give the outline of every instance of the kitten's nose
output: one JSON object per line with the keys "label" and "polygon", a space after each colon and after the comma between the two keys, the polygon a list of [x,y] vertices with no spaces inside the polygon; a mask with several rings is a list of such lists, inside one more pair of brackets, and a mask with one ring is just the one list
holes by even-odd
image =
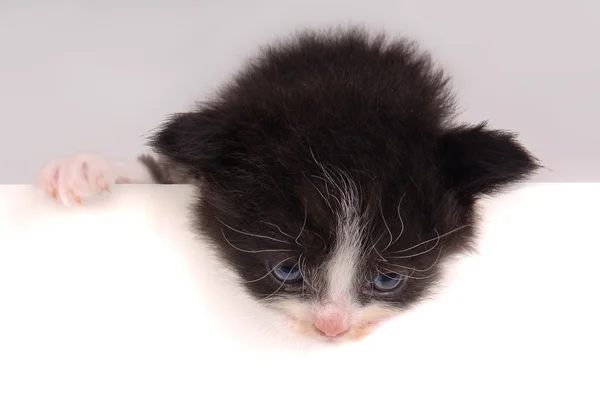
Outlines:
{"label": "kitten's nose", "polygon": [[340,336],[346,332],[349,328],[349,318],[346,311],[341,311],[337,308],[327,308],[314,315],[313,326],[324,336],[329,337],[335,337]]}
{"label": "kitten's nose", "polygon": [[334,337],[339,336],[346,332],[349,328],[343,322],[337,319],[328,319],[316,318],[314,321],[314,325],[317,330],[323,335],[327,337]]}

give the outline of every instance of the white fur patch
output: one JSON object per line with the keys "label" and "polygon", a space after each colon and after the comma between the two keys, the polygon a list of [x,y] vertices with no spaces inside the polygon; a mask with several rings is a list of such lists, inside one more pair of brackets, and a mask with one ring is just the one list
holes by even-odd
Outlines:
{"label": "white fur patch", "polygon": [[359,213],[359,201],[355,190],[349,190],[342,196],[344,200],[341,204],[341,211],[338,216],[337,225],[337,237],[336,244],[328,261],[324,264],[326,271],[327,290],[326,299],[336,302],[340,301],[348,304],[352,302],[357,275],[357,271],[362,255],[361,243],[363,238],[363,226],[361,217]]}
{"label": "white fur patch", "polygon": [[327,298],[333,301],[337,301],[341,300],[349,302],[351,301],[356,278],[358,263],[361,257],[360,242],[360,234],[355,225],[344,225],[339,235],[338,240],[331,256],[325,265],[327,272],[326,276],[327,284]]}

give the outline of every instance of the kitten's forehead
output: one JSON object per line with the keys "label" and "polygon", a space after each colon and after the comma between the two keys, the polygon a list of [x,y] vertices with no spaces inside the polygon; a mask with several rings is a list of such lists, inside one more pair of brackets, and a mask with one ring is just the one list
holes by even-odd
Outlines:
{"label": "kitten's forehead", "polygon": [[[226,248],[248,288],[260,298],[276,299],[286,297],[318,305],[328,302],[362,305],[377,301],[386,301],[400,307],[414,300],[426,290],[444,256],[441,245],[438,251],[430,251],[433,242],[437,246],[435,229],[445,232],[457,225],[455,216],[440,217],[435,209],[440,193],[432,193],[435,185],[417,184],[413,177],[407,178],[396,158],[386,158],[376,162],[361,157],[361,167],[350,157],[325,151],[318,145],[303,143],[295,150],[303,156],[292,156],[280,161],[263,158],[261,154],[244,173],[229,175],[227,182],[232,187],[243,187],[243,194],[232,198],[229,190],[221,190],[220,200],[228,203],[229,215],[222,214],[225,219],[236,218],[231,224],[239,230],[251,233],[241,234],[233,230],[227,231],[239,239],[225,239]],[[379,273],[391,274],[400,272],[411,273],[407,288],[397,294],[385,296],[372,291],[372,281]],[[284,283],[268,274],[269,268],[283,261],[288,267],[297,266],[302,274],[302,283],[296,285]],[[237,248],[252,252],[250,258],[242,253]]]}

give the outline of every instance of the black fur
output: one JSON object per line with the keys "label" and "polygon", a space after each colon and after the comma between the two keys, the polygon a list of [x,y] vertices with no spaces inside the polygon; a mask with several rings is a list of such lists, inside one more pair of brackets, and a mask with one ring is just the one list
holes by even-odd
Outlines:
{"label": "black fur", "polygon": [[[443,259],[470,246],[477,220],[473,207],[476,199],[529,176],[539,167],[536,160],[509,134],[484,126],[458,126],[453,123],[455,105],[447,77],[411,42],[370,35],[359,29],[323,33],[307,32],[263,49],[259,55],[221,91],[216,99],[203,104],[194,112],[176,115],[151,139],[151,147],[170,163],[183,167],[203,188],[195,210],[198,229],[208,236],[228,264],[240,274],[249,292],[259,299],[272,295],[282,284],[273,277],[264,277],[270,265],[289,257],[304,259],[306,285],[286,284],[276,294],[320,297],[322,282],[314,277],[336,241],[335,223],[340,193],[333,183],[324,184],[322,165],[341,174],[338,182],[351,181],[361,195],[360,209],[369,218],[364,245],[365,258],[362,271],[366,280],[379,269],[396,265],[399,272],[412,269],[407,283],[399,293],[378,295],[370,291],[361,292],[361,301],[382,300],[401,307],[417,301],[431,285]],[[429,239],[433,240],[401,254],[415,254],[412,258],[394,260],[389,253],[409,248]],[[247,235],[252,233],[290,242],[286,243]],[[385,252],[390,240],[388,226],[394,239],[403,233]],[[285,252],[250,252],[274,249],[290,250]],[[457,230],[440,238],[436,236]]]}

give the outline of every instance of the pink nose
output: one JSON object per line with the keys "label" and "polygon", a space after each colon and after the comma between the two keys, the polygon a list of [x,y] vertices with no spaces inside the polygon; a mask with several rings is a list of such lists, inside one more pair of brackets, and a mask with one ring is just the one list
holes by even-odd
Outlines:
{"label": "pink nose", "polygon": [[343,313],[326,311],[325,313],[316,315],[313,322],[315,328],[323,335],[329,337],[333,337],[340,336],[346,332],[349,328],[349,323],[347,317]]}
{"label": "pink nose", "polygon": [[314,324],[315,328],[323,335],[329,337],[333,337],[340,336],[348,330],[348,327],[341,322],[334,320],[321,319],[317,318],[319,319],[315,319]]}

